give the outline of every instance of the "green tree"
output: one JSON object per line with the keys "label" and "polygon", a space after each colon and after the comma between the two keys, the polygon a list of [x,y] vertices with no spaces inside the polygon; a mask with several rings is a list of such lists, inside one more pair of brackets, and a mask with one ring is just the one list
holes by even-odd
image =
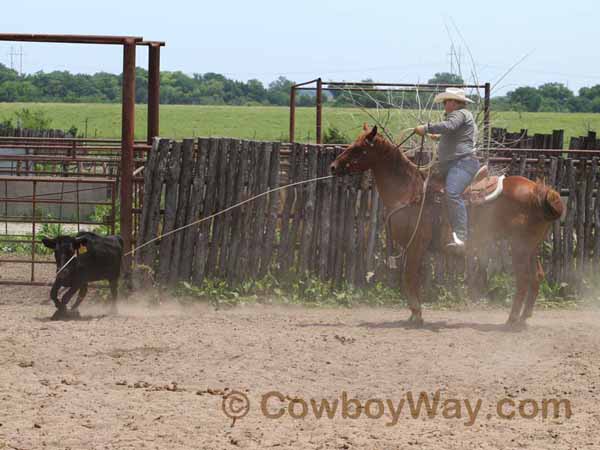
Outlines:
{"label": "green tree", "polygon": [[532,111],[530,112],[538,111],[542,103],[542,97],[536,88],[526,86],[524,87],[520,87],[507,93],[507,98],[512,108],[515,109],[525,111]]}
{"label": "green tree", "polygon": [[432,78],[428,80],[428,84],[464,84],[463,78],[459,75],[447,72],[441,72],[435,73]]}
{"label": "green tree", "polygon": [[562,83],[550,82],[552,83],[546,83],[538,87],[538,92],[546,102],[544,104],[552,107],[554,111],[567,111],[569,102],[574,96],[573,92]]}
{"label": "green tree", "polygon": [[591,111],[595,113],[600,113],[600,97],[595,97],[592,101],[591,99],[590,107]]}
{"label": "green tree", "polygon": [[246,87],[245,92],[248,100],[256,102],[262,103],[266,101],[267,91],[261,81],[255,79],[251,79],[246,83]]}
{"label": "green tree", "polygon": [[18,80],[19,77],[17,72],[15,70],[11,69],[0,63],[0,83],[2,83],[6,81],[13,81]]}
{"label": "green tree", "polygon": [[289,105],[289,101],[291,86],[296,83],[286,78],[287,77],[280,76],[278,79],[270,83],[268,87],[267,98],[271,104],[280,105]]}

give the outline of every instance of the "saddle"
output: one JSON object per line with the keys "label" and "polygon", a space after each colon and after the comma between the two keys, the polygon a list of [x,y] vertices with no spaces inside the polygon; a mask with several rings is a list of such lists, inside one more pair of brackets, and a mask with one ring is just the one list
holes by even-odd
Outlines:
{"label": "saddle", "polygon": [[[439,172],[433,172],[425,183],[427,197],[431,205],[436,209],[432,215],[433,219],[433,235],[431,243],[433,249],[442,250],[449,239],[451,230],[447,218],[447,213],[444,198],[445,190],[445,176]],[[478,206],[498,198],[502,192],[504,176],[490,176],[487,164],[478,170],[471,183],[461,195],[468,206]],[[398,206],[387,214],[386,221],[386,231],[391,237],[391,220],[394,215],[415,202],[408,202]],[[386,247],[388,267],[392,269],[398,268],[396,260],[400,257],[393,255],[393,241]]]}
{"label": "saddle", "polygon": [[[462,194],[463,198],[468,205],[475,206],[482,204],[495,199],[502,193],[504,176],[490,176],[488,166],[484,165],[478,170],[471,183]],[[445,194],[445,180],[442,174],[436,173],[431,176],[429,187],[429,191],[436,197]]]}

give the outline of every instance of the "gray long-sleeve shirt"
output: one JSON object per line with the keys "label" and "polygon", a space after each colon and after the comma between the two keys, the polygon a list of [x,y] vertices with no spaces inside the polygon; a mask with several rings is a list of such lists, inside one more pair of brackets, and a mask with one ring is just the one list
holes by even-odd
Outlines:
{"label": "gray long-sleeve shirt", "polygon": [[447,114],[445,120],[441,122],[432,124],[427,124],[424,130],[428,133],[437,134],[441,135],[438,148],[438,154],[440,162],[448,162],[465,156],[474,153],[477,137],[478,130],[477,125],[472,114],[468,109],[459,109]]}

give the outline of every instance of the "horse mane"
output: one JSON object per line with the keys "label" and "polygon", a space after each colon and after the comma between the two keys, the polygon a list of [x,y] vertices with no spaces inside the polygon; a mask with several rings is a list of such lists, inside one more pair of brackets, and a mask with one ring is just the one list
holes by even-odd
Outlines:
{"label": "horse mane", "polygon": [[395,172],[399,175],[404,175],[412,173],[417,173],[422,181],[423,175],[420,171],[417,165],[408,158],[400,147],[398,147],[385,137],[381,136],[377,136],[377,143],[380,144],[380,150],[384,152],[386,161],[390,161]]}
{"label": "horse mane", "polygon": [[424,176],[419,169],[417,165],[412,162],[399,147],[384,137],[377,135],[375,139],[376,152],[381,155],[381,159],[382,165],[391,170],[387,173],[395,179],[392,183],[398,199],[403,202],[413,203],[423,196]]}

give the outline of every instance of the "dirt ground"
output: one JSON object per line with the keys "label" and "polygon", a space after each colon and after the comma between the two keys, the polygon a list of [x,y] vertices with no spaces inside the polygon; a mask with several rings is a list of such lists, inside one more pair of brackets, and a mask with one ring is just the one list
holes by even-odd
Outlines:
{"label": "dirt ground", "polygon": [[[248,306],[219,311],[204,304],[185,308],[170,301],[156,308],[134,301],[122,302],[118,316],[108,316],[102,303],[90,301],[81,306],[82,321],[48,322],[54,306],[39,303],[48,296],[48,288],[0,287],[0,449],[233,449],[237,448],[316,449],[565,449],[600,448],[600,312],[595,310],[561,311],[537,311],[526,331],[514,333],[502,330],[507,310],[426,311],[427,327],[419,330],[408,328],[404,309],[311,309],[275,306]],[[572,417],[561,409],[559,418],[500,418],[496,413],[496,404],[506,398],[516,405],[503,412],[517,411],[520,400],[564,399],[570,402]],[[453,414],[428,417],[424,411],[414,419],[405,403],[411,393],[415,400],[423,390],[431,401],[439,389],[440,403],[455,399],[463,402],[459,419],[456,406]],[[227,397],[231,390],[239,390],[249,398],[249,413],[235,422],[223,413],[224,397],[230,416],[246,411],[234,397]],[[317,406],[322,399],[340,401],[332,417],[315,418],[312,398]],[[473,407],[481,399],[480,410],[471,421],[465,400]],[[365,408],[353,410],[352,398]],[[397,409],[404,398],[405,409]]]}

